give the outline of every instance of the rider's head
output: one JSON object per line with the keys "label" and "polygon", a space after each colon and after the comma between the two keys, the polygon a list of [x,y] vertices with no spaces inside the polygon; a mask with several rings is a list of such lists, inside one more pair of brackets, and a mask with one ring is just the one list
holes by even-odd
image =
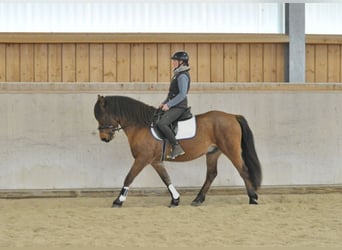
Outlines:
{"label": "rider's head", "polygon": [[181,65],[189,66],[189,62],[188,64],[189,58],[188,53],[184,51],[178,51],[174,53],[171,57],[172,60],[176,62],[177,62],[177,66],[175,67],[179,67]]}

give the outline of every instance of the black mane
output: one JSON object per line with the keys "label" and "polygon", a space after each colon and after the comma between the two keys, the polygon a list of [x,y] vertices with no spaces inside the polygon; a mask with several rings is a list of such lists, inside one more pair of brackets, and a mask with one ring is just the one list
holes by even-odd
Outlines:
{"label": "black mane", "polygon": [[131,123],[137,126],[150,126],[152,122],[154,113],[157,109],[152,106],[147,105],[139,101],[129,97],[123,96],[105,96],[106,106],[106,111],[111,114],[115,116],[118,120],[125,119]]}

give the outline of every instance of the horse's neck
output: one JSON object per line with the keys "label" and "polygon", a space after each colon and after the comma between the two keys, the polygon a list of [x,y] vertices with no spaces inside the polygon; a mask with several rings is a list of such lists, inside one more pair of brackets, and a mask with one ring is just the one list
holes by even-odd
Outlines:
{"label": "horse's neck", "polygon": [[125,130],[125,128],[132,127],[133,125],[134,124],[130,122],[124,119],[125,120],[121,120],[120,119],[119,124],[121,127],[122,128]]}
{"label": "horse's neck", "polygon": [[119,122],[119,123],[121,127],[125,131],[126,135],[127,135],[137,130],[138,128],[134,123],[126,120],[123,120]]}
{"label": "horse's neck", "polygon": [[129,124],[131,125],[126,125],[123,130],[125,134],[126,135],[131,148],[131,150],[138,141],[139,143],[144,139],[142,138],[146,138],[146,134],[145,132],[149,131],[149,128],[147,127],[140,127],[133,124]]}

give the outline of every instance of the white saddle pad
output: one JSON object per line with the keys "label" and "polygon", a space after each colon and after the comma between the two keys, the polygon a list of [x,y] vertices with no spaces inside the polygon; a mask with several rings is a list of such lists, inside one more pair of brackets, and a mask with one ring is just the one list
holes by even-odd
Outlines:
{"label": "white saddle pad", "polygon": [[[196,134],[196,120],[194,115],[193,117],[187,120],[178,122],[178,130],[176,135],[176,139],[178,140],[185,139],[193,138]],[[159,140],[162,140],[156,133],[153,128],[151,128],[151,132],[154,137]]]}

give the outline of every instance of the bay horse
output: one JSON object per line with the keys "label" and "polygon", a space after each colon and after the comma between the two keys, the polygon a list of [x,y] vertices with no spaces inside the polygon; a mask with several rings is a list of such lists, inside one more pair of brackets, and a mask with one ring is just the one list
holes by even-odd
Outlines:
{"label": "bay horse", "polygon": [[[166,160],[177,162],[191,161],[203,155],[206,155],[207,172],[205,181],[196,197],[190,205],[197,206],[202,204],[205,200],[206,195],[213,181],[217,175],[217,164],[219,156],[223,154],[228,157],[237,170],[244,182],[249,199],[249,204],[257,204],[258,196],[256,192],[261,184],[262,175],[261,166],[255,149],[253,135],[251,130],[245,118],[240,115],[229,114],[221,111],[211,111],[195,116],[197,125],[195,138],[180,140],[180,144],[186,153],[173,160],[167,158]],[[111,141],[114,137],[116,131],[123,130],[127,137],[131,152],[134,158],[134,162],[125,179],[120,193],[113,203],[113,207],[121,207],[127,197],[129,187],[135,178],[142,170],[146,166],[150,164],[156,171],[170,192],[171,198],[170,207],[178,206],[180,201],[180,195],[172,184],[168,173],[161,160],[162,148],[162,142],[153,137],[150,129],[154,115],[157,109],[132,98],[124,96],[101,96],[99,95],[94,107],[94,114],[99,126],[98,128],[100,139],[105,142]],[[165,152],[170,152],[171,148],[168,144]]]}

